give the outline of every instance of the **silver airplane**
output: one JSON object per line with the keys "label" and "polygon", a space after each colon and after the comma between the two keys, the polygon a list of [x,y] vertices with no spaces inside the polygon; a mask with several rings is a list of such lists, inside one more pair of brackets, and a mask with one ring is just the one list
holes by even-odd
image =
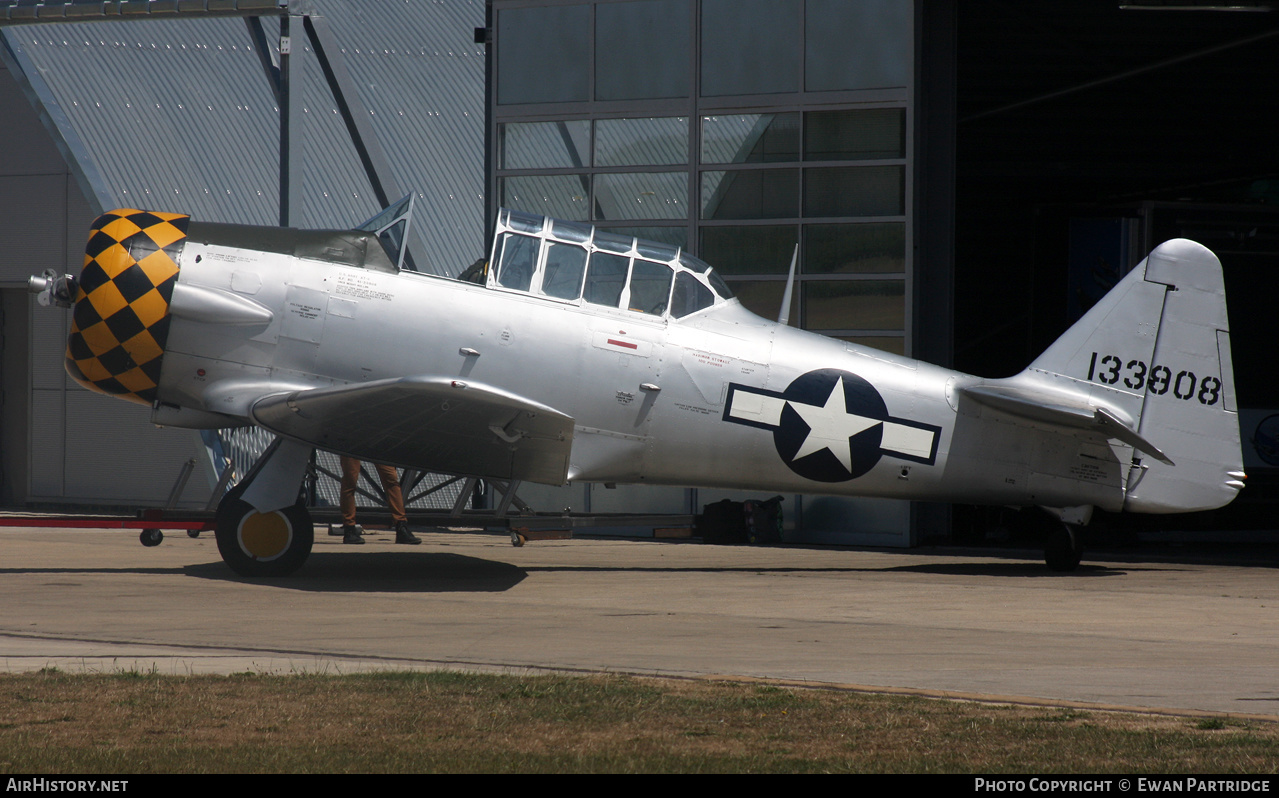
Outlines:
{"label": "silver airplane", "polygon": [[285,575],[301,567],[313,545],[313,525],[298,493],[313,448],[434,472],[559,485],[579,481],[670,485],[1041,507],[1054,516],[1045,550],[1050,568],[1073,571],[1081,559],[1080,530],[1094,510],[1168,513],[1220,508],[1238,495],[1244,480],[1222,272],[1214,253],[1187,239],[1164,242],[1024,371],[1008,379],[984,379],[771,322],[746,310],[710,265],[676,248],[526,213],[500,210],[491,255],[454,280],[406,269],[403,243],[412,212],[408,197],[356,230],[296,230],[198,222],[180,214],[116,209],[92,225],[82,274],[31,278],[43,302],[75,306],[64,364],[85,388],[150,406],[154,424],[195,429],[258,425],[279,437],[217,509],[216,539],[222,557],[235,572],[251,576]]}

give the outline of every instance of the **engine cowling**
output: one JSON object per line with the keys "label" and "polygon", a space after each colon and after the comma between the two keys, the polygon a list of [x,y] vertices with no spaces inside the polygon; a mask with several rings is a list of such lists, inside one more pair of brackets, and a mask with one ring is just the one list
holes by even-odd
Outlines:
{"label": "engine cowling", "polygon": [[179,270],[180,255],[186,240],[189,215],[118,208],[99,217],[91,226],[83,267],[76,287],[72,326],[65,357],[65,368],[75,381],[87,389],[150,406],[155,400],[170,322],[170,305]]}

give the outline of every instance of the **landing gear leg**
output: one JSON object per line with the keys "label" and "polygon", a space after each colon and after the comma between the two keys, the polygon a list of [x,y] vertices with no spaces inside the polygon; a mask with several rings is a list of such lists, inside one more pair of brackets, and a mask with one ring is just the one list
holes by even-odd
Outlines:
{"label": "landing gear leg", "polygon": [[[312,449],[298,444],[277,440],[266,451],[243,481],[225,495],[218,507],[215,534],[218,548],[224,560],[237,574],[250,577],[284,576],[295,572],[309,556],[314,541],[314,527],[308,511],[298,498],[299,485]],[[263,512],[258,506],[277,507]]]}

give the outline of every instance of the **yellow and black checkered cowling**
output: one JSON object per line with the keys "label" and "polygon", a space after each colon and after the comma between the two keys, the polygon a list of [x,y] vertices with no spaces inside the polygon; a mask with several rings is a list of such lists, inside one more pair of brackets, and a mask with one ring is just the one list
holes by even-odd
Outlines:
{"label": "yellow and black checkered cowling", "polygon": [[65,363],[67,371],[82,387],[149,406],[155,399],[170,321],[169,307],[179,270],[178,260],[185,241],[189,215],[122,209],[105,213],[93,223],[86,249],[85,262],[78,283]]}

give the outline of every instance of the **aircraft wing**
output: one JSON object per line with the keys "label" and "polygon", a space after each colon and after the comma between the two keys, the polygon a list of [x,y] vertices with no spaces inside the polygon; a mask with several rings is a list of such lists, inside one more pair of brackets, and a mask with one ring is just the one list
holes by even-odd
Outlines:
{"label": "aircraft wing", "polygon": [[250,417],[259,425],[275,433],[324,449],[371,461],[452,474],[522,480],[559,485],[566,481],[573,434],[573,419],[559,411],[526,398],[481,383],[444,376],[415,376],[328,388],[277,393],[260,398],[250,407]]}
{"label": "aircraft wing", "polygon": [[1063,398],[1039,393],[1016,386],[975,385],[959,389],[960,393],[978,403],[1007,413],[1036,421],[1095,432],[1120,441],[1169,465],[1174,465],[1168,456],[1115,414],[1104,407],[1073,403]]}

